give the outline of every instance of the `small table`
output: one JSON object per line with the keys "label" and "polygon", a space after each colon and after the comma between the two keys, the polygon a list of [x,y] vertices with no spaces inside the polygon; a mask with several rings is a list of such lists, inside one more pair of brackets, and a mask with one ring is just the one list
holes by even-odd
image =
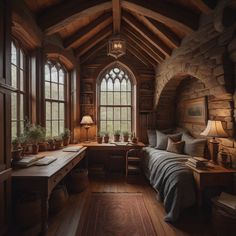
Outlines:
{"label": "small table", "polygon": [[48,201],[51,193],[54,188],[85,156],[86,147],[84,147],[77,152],[63,152],[63,150],[39,153],[48,156],[52,156],[57,157],[57,160],[45,166],[31,166],[27,168],[15,169],[13,170],[12,175],[13,186],[15,197],[22,193],[29,192],[36,192],[40,194],[41,198],[41,213],[42,217],[41,228],[41,232],[43,233],[47,230],[48,224]]}
{"label": "small table", "polygon": [[206,188],[209,187],[217,186],[224,187],[227,191],[232,192],[233,186],[233,181],[234,175],[236,172],[236,170],[231,169],[227,169],[221,166],[208,163],[208,167],[205,169],[200,169],[187,165],[188,167],[192,169],[198,192],[197,193],[197,197],[198,205],[202,207],[203,199],[203,193]]}

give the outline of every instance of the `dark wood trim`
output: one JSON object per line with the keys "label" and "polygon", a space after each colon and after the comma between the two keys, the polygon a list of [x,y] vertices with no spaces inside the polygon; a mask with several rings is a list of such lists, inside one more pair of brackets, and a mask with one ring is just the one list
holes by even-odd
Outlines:
{"label": "dark wood trim", "polygon": [[5,181],[10,178],[12,173],[12,169],[10,168],[9,168],[5,170],[0,172],[0,183],[4,182]]}
{"label": "dark wood trim", "polygon": [[112,4],[113,20],[113,32],[114,34],[118,34],[120,33],[121,21],[121,1],[119,0],[112,0]]}
{"label": "dark wood trim", "polygon": [[[212,13],[213,12],[213,8],[212,8],[208,5],[204,2],[206,1],[200,0],[189,0],[191,4],[192,4],[196,7],[203,13],[208,15]],[[213,2],[218,2],[216,1],[210,1]]]}
{"label": "dark wood trim", "polygon": [[[72,47],[79,44],[79,41],[83,40],[84,36],[85,37],[92,32],[96,30],[95,34],[99,28],[99,30],[101,30],[105,27],[107,27],[111,22],[112,24],[112,17],[111,12],[109,12],[102,15],[95,20],[89,24],[85,26],[74,34],[64,40],[64,47],[67,48]],[[92,34],[91,36],[93,36]]]}
{"label": "dark wood trim", "polygon": [[75,20],[77,20],[81,19],[86,15],[91,15],[96,14],[100,12],[107,11],[112,9],[112,5],[111,1],[105,0],[92,0],[90,1],[84,1],[80,3],[76,1],[64,2],[55,6],[53,6],[45,10],[38,18],[39,25],[40,25],[43,30],[46,34],[51,34],[55,33],[59,31],[65,27],[65,25],[70,24]]}

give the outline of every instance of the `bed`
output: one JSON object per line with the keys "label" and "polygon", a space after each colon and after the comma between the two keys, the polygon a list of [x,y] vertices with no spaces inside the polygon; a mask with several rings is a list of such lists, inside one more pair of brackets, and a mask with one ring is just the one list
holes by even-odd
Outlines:
{"label": "bed", "polygon": [[195,204],[196,200],[195,185],[192,173],[190,169],[184,164],[190,156],[186,155],[169,152],[163,150],[159,150],[152,147],[146,147],[143,149],[144,153],[143,166],[145,173],[146,177],[149,179],[150,183],[153,187],[159,194],[160,199],[162,200],[166,211],[165,221],[169,222],[173,222],[177,221],[182,210]]}

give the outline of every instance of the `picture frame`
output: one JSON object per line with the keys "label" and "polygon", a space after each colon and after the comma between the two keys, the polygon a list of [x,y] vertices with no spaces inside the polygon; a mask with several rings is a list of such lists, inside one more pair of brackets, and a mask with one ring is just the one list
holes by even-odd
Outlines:
{"label": "picture frame", "polygon": [[187,123],[192,123],[197,124],[206,125],[207,121],[207,99],[206,97],[202,97],[200,98],[192,99],[184,101],[183,112],[183,121]]}

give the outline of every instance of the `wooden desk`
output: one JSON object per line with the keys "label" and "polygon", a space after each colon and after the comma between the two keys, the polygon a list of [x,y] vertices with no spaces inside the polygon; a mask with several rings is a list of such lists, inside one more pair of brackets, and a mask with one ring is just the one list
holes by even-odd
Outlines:
{"label": "wooden desk", "polygon": [[201,206],[203,202],[203,194],[204,190],[208,187],[212,187],[216,186],[223,187],[227,190],[226,191],[232,192],[233,186],[233,181],[234,175],[236,172],[236,170],[228,169],[225,168],[221,166],[217,165],[210,164],[209,168],[203,169],[199,169],[192,167],[188,165],[193,171],[193,175],[195,180],[198,192],[197,193],[198,201],[198,205]]}
{"label": "wooden desk", "polygon": [[[146,146],[141,142],[136,143],[138,144],[132,145],[134,144],[122,145],[117,145],[113,143],[105,143],[99,144],[96,142],[87,142],[89,143],[84,142],[86,143],[81,143],[78,145],[82,145],[88,148],[86,154],[88,157],[89,167],[95,167],[100,166],[100,168],[105,167],[104,168],[103,172],[101,169],[100,174],[104,174],[108,172],[112,173],[112,172],[116,171],[117,172],[124,172],[125,168],[125,164],[124,163],[126,152],[131,149],[140,149]],[[121,159],[117,158],[111,158],[114,156],[121,157]],[[95,168],[90,168],[90,174],[93,174],[91,170]]]}
{"label": "wooden desk", "polygon": [[42,233],[46,231],[48,226],[48,201],[51,193],[53,189],[81,160],[85,157],[85,153],[86,147],[84,147],[78,152],[63,152],[62,150],[49,152],[39,153],[44,154],[48,156],[52,156],[57,157],[57,160],[45,166],[33,166],[26,168],[17,169],[13,170],[12,176],[13,186],[14,192],[16,196],[19,194],[27,192],[36,192],[40,194],[41,198],[41,212],[42,216],[41,229]]}

